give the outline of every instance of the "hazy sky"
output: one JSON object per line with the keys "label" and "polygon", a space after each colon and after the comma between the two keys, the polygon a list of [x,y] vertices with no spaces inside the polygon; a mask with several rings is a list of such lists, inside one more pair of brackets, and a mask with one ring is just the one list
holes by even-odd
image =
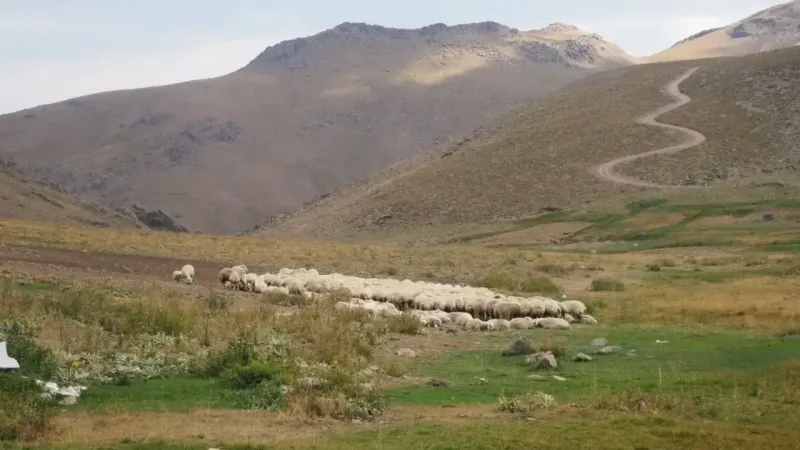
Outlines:
{"label": "hazy sky", "polygon": [[469,0],[226,0],[0,0],[0,114],[99,91],[150,86],[221,75],[240,68],[266,47],[282,40],[314,34],[343,22],[364,22],[402,28],[414,28],[440,22],[450,25],[491,20],[524,30],[541,28],[554,21],[569,23],[597,33],[639,56],[654,53],[695,32],[733,22],[780,2],[776,0]]}

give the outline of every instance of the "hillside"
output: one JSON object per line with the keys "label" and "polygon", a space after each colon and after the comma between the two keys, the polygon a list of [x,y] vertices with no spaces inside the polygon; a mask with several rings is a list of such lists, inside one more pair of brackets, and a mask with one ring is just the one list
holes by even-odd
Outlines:
{"label": "hillside", "polygon": [[4,163],[0,159],[0,219],[31,220],[50,222],[62,225],[97,226],[106,227],[127,228],[137,226],[137,221],[130,216],[85,203],[54,188],[49,187],[29,179]]}
{"label": "hillside", "polygon": [[727,56],[739,56],[789,47],[800,44],[800,0],[794,0],[759,12],[736,23],[720,28],[706,30],[680,41],[668,49],[647,58],[647,62],[657,62]]}
{"label": "hillside", "polygon": [[288,215],[278,216],[258,227],[253,233],[268,236],[296,236],[330,238],[382,236],[394,233],[432,235],[443,229],[472,230],[473,233],[560,208],[579,208],[595,201],[646,196],[683,195],[680,191],[620,185],[600,179],[593,171],[594,166],[617,158],[669,146],[679,138],[676,134],[634,123],[638,117],[670,102],[662,92],[663,87],[690,68],[700,65],[700,69],[678,87],[695,100],[659,118],[666,122],[690,126],[708,137],[702,145],[682,153],[645,158],[617,168],[626,176],[668,184],[716,185],[706,190],[693,190],[683,197],[726,199],[768,195],[752,186],[796,180],[800,168],[798,104],[799,47],[772,52],[742,57],[641,65],[603,73],[578,82],[543,101],[519,109],[475,131],[472,136],[448,148],[391,167],[364,183],[352,185]]}
{"label": "hillside", "polygon": [[160,87],[102,93],[29,109],[0,117],[0,153],[37,179],[57,183],[73,194],[112,208],[127,208],[134,204],[164,211],[190,230],[225,233],[243,230],[274,214],[292,210],[316,196],[364,178],[392,164],[444,144],[492,118],[540,98],[573,81],[597,71],[632,64],[634,59],[598,36],[564,24],[554,24],[544,29],[522,32],[492,22],[452,26],[438,24],[414,30],[393,29],[349,22],[311,37],[286,41],[267,49],[244,68],[226,76]]}

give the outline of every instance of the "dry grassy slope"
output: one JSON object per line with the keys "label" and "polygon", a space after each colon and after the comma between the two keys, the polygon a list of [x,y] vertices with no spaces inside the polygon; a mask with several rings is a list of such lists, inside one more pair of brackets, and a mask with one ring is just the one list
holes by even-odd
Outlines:
{"label": "dry grassy slope", "polygon": [[435,25],[416,30],[400,30],[360,24],[345,24],[311,37],[284,42],[266,50],[247,67],[223,77],[162,87],[104,93],[31,109],[0,118],[0,152],[40,178],[56,182],[79,196],[113,207],[126,207],[133,203],[164,211],[191,230],[230,232],[246,229],[277,212],[289,211],[320,194],[361,179],[393,163],[418,154],[470,130],[486,120],[540,97],[594,71],[632,63],[632,59],[615,45],[565,25],[556,24],[541,31],[519,32],[491,22],[450,27]]}
{"label": "dry grassy slope", "polygon": [[660,92],[661,87],[690,65],[686,62],[637,66],[604,73],[585,79],[542,101],[524,107],[480,128],[466,141],[445,149],[404,162],[380,173],[365,183],[349,186],[312,205],[264,224],[257,234],[288,236],[344,237],[382,232],[387,229],[413,230],[428,227],[470,225],[529,216],[540,212],[543,207],[573,205],[634,190],[598,180],[589,170],[594,165],[614,157],[658,148],[671,141],[671,135],[633,123],[636,117],[668,101]]}
{"label": "dry grassy slope", "polygon": [[28,179],[24,176],[11,169],[0,165],[0,219],[32,220],[50,222],[62,225],[97,226],[121,228],[128,228],[137,226],[135,220],[130,217],[89,204],[83,202],[78,199]]}
{"label": "dry grassy slope", "polygon": [[759,12],[736,23],[721,28],[699,33],[678,43],[672,47],[647,58],[648,62],[657,62],[727,56],[739,56],[789,47],[800,44],[800,0],[794,0]]}
{"label": "dry grassy slope", "polygon": [[659,183],[690,185],[710,185],[738,183],[753,181],[780,181],[793,184],[800,180],[800,86],[796,83],[800,76],[800,47],[732,59],[727,58],[703,62],[703,67],[682,85],[682,90],[694,99],[692,103],[662,116],[662,121],[687,125],[705,134],[709,139],[698,147],[673,155],[642,159],[620,169],[624,173]]}
{"label": "dry grassy slope", "polygon": [[[618,157],[660,148],[675,141],[676,136],[633,123],[638,116],[670,101],[659,89],[686,69],[700,64],[705,67],[686,83],[686,91],[696,100],[664,117],[666,121],[699,128],[709,139],[697,153],[690,150],[676,156],[648,158],[621,169],[646,180],[673,181],[693,172],[763,163],[776,169],[791,170],[797,167],[795,128],[797,96],[790,82],[800,61],[800,49],[788,49],[777,52],[743,57],[641,65],[600,74],[580,81],[546,100],[521,109],[476,132],[473,139],[447,152],[437,152],[400,164],[377,175],[367,183],[351,186],[288,216],[275,218],[254,232],[266,236],[304,236],[346,238],[384,237],[393,233],[420,236],[423,229],[433,233],[449,228],[481,230],[495,228],[497,223],[537,214],[546,206],[572,207],[619,198],[676,195],[657,190],[620,186],[597,179],[588,169],[599,163]],[[745,191],[760,192],[746,186],[725,186],[706,192],[691,194],[721,202],[729,197],[741,199]],[[757,177],[750,182],[767,180]]]}

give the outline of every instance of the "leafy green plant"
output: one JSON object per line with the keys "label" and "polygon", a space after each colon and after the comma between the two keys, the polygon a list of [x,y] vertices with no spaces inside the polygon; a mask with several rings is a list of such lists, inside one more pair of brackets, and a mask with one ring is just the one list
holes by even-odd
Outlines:
{"label": "leafy green plant", "polygon": [[270,365],[263,363],[256,362],[249,365],[243,366],[236,366],[228,369],[224,376],[226,382],[229,387],[239,390],[250,389],[254,389],[263,382],[268,381],[270,382],[277,381],[280,385],[281,377],[280,371]]}

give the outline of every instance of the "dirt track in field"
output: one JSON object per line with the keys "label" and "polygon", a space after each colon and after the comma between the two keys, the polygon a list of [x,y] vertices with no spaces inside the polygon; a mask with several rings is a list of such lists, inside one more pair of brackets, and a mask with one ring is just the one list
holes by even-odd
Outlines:
{"label": "dirt track in field", "polygon": [[191,264],[195,267],[196,279],[198,283],[207,285],[216,281],[219,271],[225,266],[225,262],[193,261],[189,260],[147,256],[106,253],[11,244],[0,245],[0,264],[7,270],[15,271],[15,267],[24,267],[32,265],[39,265],[48,266],[57,270],[85,271],[101,276],[122,276],[126,278],[147,279],[156,279],[164,281],[170,281],[172,272],[179,269],[185,264]]}

